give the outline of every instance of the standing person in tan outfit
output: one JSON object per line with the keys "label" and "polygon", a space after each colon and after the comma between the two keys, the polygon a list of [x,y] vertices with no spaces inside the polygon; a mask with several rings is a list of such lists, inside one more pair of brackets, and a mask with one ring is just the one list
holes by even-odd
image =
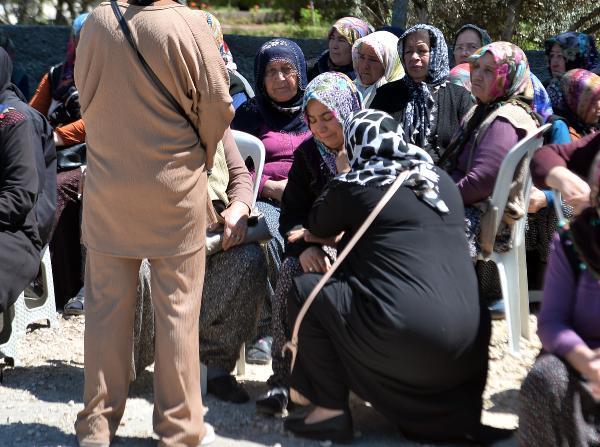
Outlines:
{"label": "standing person in tan outfit", "polygon": [[82,235],[88,249],[85,280],[86,311],[84,408],[78,415],[75,426],[80,445],[108,445],[114,437],[125,408],[132,362],[133,328],[138,274],[142,258],[150,259],[156,332],[154,382],[155,403],[153,424],[161,446],[196,446],[201,440],[208,441],[210,430],[203,422],[198,355],[198,327],[205,263],[205,214],[207,207],[207,168],[211,167],[216,148],[233,116],[226,69],[204,17],[173,1],[144,2],[145,7],[132,0],[117,2],[141,54],[196,127],[200,137],[151,80],[124,35],[109,2],[101,3],[89,17],[79,44],[74,78],[80,94],[82,116],[86,123],[88,168],[84,194]]}

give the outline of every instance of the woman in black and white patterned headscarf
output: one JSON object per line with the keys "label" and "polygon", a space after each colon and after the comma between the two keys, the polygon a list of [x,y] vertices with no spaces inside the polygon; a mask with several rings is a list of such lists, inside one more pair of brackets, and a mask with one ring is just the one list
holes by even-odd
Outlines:
{"label": "woman in black and white patterned headscarf", "polygon": [[448,83],[449,67],[448,49],[442,32],[433,26],[420,24],[407,29],[398,42],[398,50],[406,75],[402,79],[383,85],[378,89],[370,107],[387,112],[400,122],[409,142],[425,149],[435,161],[439,159],[459,126],[460,120],[473,104],[471,96],[464,87]]}
{"label": "woman in black and white patterned headscarf", "polygon": [[[480,307],[474,270],[470,261],[464,233],[464,216],[461,198],[453,181],[445,172],[432,164],[429,155],[419,148],[406,144],[400,125],[384,112],[367,110],[353,113],[345,122],[345,145],[351,169],[333,179],[324,193],[315,203],[305,224],[309,231],[322,239],[344,234],[337,247],[342,250],[400,174],[407,174],[406,179],[313,302],[300,327],[296,363],[289,379],[291,400],[303,404],[312,402],[315,406],[305,419],[287,419],[284,427],[298,436],[344,442],[352,440],[353,430],[348,404],[349,390],[354,392],[400,428],[404,435],[423,440],[440,441],[479,438],[482,395],[487,373],[487,349],[490,333],[489,313]],[[295,321],[300,307],[321,277],[322,273],[306,273],[294,279],[288,301],[288,321]]]}

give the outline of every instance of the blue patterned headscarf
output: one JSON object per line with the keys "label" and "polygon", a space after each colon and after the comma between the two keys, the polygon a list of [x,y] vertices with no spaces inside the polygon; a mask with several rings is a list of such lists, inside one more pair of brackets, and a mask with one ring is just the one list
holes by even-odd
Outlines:
{"label": "blue patterned headscarf", "polygon": [[[430,110],[435,106],[429,88],[439,86],[447,81],[449,74],[449,61],[447,44],[442,32],[433,26],[424,24],[419,24],[407,29],[398,41],[398,51],[406,73],[400,82],[404,83],[409,92],[410,97],[405,110],[402,125],[405,134],[410,142],[423,148],[427,146],[430,133]],[[407,37],[417,31],[427,31],[430,39],[430,52],[427,78],[425,82],[415,82],[409,75],[404,59],[404,42]]]}
{"label": "blue patterned headscarf", "polygon": [[[565,72],[573,69],[580,68],[590,71],[594,71],[600,68],[600,57],[593,36],[578,32],[566,32],[548,39],[544,42],[545,52],[548,59],[548,70],[552,76],[549,60],[552,47],[556,44],[558,44],[565,59]],[[553,106],[555,113],[564,113],[567,108],[561,88],[559,79],[563,76],[553,77],[548,85],[547,90]]]}
{"label": "blue patterned headscarf", "polygon": [[554,113],[553,110],[549,95],[541,82],[533,72],[530,72],[530,77],[533,84],[534,91],[533,102],[533,110],[541,116],[544,123]]}
{"label": "blue patterned headscarf", "polygon": [[[272,130],[291,132],[306,132],[307,127],[302,115],[302,106],[303,94],[307,84],[306,64],[304,54],[298,45],[289,39],[277,38],[269,41],[262,45],[255,57],[254,69],[256,101],[262,117]],[[284,103],[277,103],[270,98],[266,91],[265,84],[265,74],[267,65],[273,61],[285,61],[294,67],[298,81],[298,92],[291,100]]]}
{"label": "blue patterned headscarf", "polygon": [[[342,73],[338,72],[327,72],[319,75],[312,80],[308,85],[304,94],[302,109],[307,122],[306,110],[308,103],[312,100],[317,100],[330,110],[342,127],[347,117],[353,112],[362,109],[360,95],[354,83],[349,77]],[[314,136],[315,141],[323,159],[332,172],[336,173],[335,155],[320,141]]]}

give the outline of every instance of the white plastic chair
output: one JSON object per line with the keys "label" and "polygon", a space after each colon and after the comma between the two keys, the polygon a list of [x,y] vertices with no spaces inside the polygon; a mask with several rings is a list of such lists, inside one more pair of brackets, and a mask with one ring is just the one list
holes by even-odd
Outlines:
{"label": "white plastic chair", "polygon": [[253,207],[255,204],[258,196],[259,182],[262,175],[265,159],[265,149],[262,141],[254,136],[244,132],[233,130],[232,131],[235,141],[242,158],[245,160],[249,157],[251,158],[254,166],[255,175],[255,179],[253,191]]}
{"label": "white plastic chair", "polygon": [[9,362],[14,366],[19,364],[18,353],[18,343],[25,335],[27,327],[31,324],[43,320],[47,320],[50,328],[58,327],[58,321],[56,309],[52,269],[49,249],[46,247],[43,252],[41,263],[41,268],[43,287],[43,296],[39,297],[32,297],[26,296],[24,292],[21,293],[14,304],[7,311],[7,315],[3,316],[5,320],[4,324],[10,326],[10,334],[8,340],[4,343],[0,345],[0,358],[7,358]]}
{"label": "white plastic chair", "polygon": [[[503,300],[505,306],[509,338],[509,347],[512,353],[518,353],[520,349],[519,345],[520,335],[529,340],[529,304],[525,250],[525,216],[516,222],[513,232],[512,246],[508,251],[500,253],[493,251],[488,259],[492,261],[497,265],[501,285]],[[495,219],[494,232],[491,236],[492,241],[495,240],[497,230],[500,225],[509,196],[509,191],[517,169],[522,159],[527,167],[522,192],[525,199],[524,205],[526,211],[529,203],[529,194],[532,182],[529,165],[534,153],[543,143],[543,135],[551,127],[548,123],[529,135],[514,146],[503,160],[492,192],[490,211],[495,212]]]}
{"label": "white plastic chair", "polygon": [[[252,205],[255,206],[258,195],[259,184],[263,169],[265,160],[265,149],[261,140],[254,136],[244,132],[232,130],[236,144],[243,159],[251,158],[253,163],[255,174],[253,192],[253,200]],[[237,375],[245,375],[245,344],[242,344],[238,360],[236,364],[236,369]]]}

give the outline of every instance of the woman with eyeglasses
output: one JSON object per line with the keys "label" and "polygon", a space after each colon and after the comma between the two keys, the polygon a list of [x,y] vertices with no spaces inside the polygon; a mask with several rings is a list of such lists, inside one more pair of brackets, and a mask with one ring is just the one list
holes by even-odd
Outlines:
{"label": "woman with eyeglasses", "polygon": [[442,32],[433,26],[422,24],[411,27],[403,34],[398,43],[398,51],[407,76],[379,87],[370,107],[387,112],[400,122],[409,142],[426,150],[435,162],[442,156],[454,133],[459,127],[460,120],[473,105],[473,100],[470,94],[465,88],[448,82],[449,66],[447,45]]}
{"label": "woman with eyeglasses", "polygon": [[263,310],[256,341],[247,346],[246,360],[250,363],[267,364],[271,359],[271,305],[283,253],[284,241],[279,231],[280,205],[295,151],[311,134],[302,114],[302,100],[307,83],[305,58],[301,49],[291,40],[280,38],[267,41],[259,50],[255,58],[254,70],[255,84],[255,96],[240,106],[237,110],[231,128],[257,136],[263,143],[266,151],[262,176],[259,180],[259,195],[257,201],[257,207],[264,215],[273,238],[267,245],[267,253],[269,268],[269,279],[268,296]]}

